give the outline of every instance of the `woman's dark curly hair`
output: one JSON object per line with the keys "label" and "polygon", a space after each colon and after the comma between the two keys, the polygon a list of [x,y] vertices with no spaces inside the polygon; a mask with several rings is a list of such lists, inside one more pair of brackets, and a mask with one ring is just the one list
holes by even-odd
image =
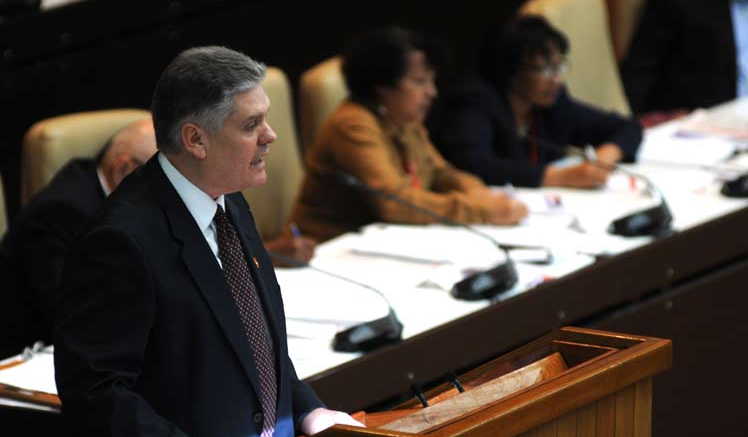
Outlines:
{"label": "woman's dark curly hair", "polygon": [[480,55],[478,68],[481,76],[495,86],[498,90],[505,91],[509,89],[514,78],[521,67],[528,59],[538,55],[549,57],[553,47],[564,55],[568,52],[569,46],[568,41],[564,35],[548,23],[543,17],[534,15],[526,15],[515,18],[499,30],[489,33]]}
{"label": "woman's dark curly hair", "polygon": [[375,103],[377,96],[377,88],[383,86],[395,87],[406,72],[407,68],[407,55],[414,50],[424,51],[428,64],[433,68],[440,64],[441,55],[435,44],[416,32],[397,27],[386,27],[362,34],[351,42],[349,46],[343,52],[342,70],[350,96],[354,100],[366,103]]}

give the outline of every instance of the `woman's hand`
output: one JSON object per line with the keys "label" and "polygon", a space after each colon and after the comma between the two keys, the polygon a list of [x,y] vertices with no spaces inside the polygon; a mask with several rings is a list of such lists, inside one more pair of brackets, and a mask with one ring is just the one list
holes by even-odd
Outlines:
{"label": "woman's hand", "polygon": [[597,157],[597,161],[603,164],[611,166],[617,164],[623,157],[623,153],[617,144],[613,143],[604,143],[596,148],[595,152]]}
{"label": "woman's hand", "polygon": [[547,186],[559,186],[577,188],[597,188],[605,184],[609,175],[610,171],[594,163],[586,162],[577,165],[566,167],[562,167],[548,166],[545,172],[542,185]]}
{"label": "woman's hand", "polygon": [[[266,242],[265,246],[268,251],[278,253],[289,258],[291,258],[301,263],[308,263],[314,255],[316,246],[316,241],[306,237],[300,236],[296,237],[282,233],[280,236],[273,240]],[[279,259],[273,259],[273,264],[277,267],[296,267],[296,264],[291,264]]]}
{"label": "woman's hand", "polygon": [[502,225],[511,225],[516,224],[528,215],[528,209],[524,203],[508,195],[485,190],[482,194],[482,202],[488,203],[491,213],[487,218],[487,222],[491,224]]}

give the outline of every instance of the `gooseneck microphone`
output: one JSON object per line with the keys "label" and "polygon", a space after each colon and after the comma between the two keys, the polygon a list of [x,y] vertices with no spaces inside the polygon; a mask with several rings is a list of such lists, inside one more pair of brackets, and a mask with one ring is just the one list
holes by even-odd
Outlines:
{"label": "gooseneck microphone", "polygon": [[673,216],[663,194],[649,178],[640,173],[629,170],[617,164],[604,164],[595,160],[594,151],[590,153],[578,148],[570,148],[572,154],[580,156],[592,165],[607,170],[615,170],[643,181],[645,184],[647,193],[658,202],[655,206],[631,213],[615,220],[608,226],[608,233],[629,237],[636,236],[651,235],[657,237],[667,236],[672,233],[672,226]]}
{"label": "gooseneck microphone", "polygon": [[333,350],[340,352],[366,352],[385,345],[396,343],[402,340],[402,334],[403,326],[389,301],[383,293],[370,285],[316,267],[309,264],[273,251],[268,251],[270,256],[292,266],[303,268],[308,268],[315,271],[366,289],[373,292],[383,299],[389,310],[386,316],[370,321],[359,323],[335,334],[332,343]]}
{"label": "gooseneck microphone", "polygon": [[516,266],[509,253],[509,248],[517,248],[522,246],[511,246],[501,244],[489,235],[468,225],[460,223],[426,208],[417,205],[393,193],[372,187],[349,173],[339,170],[335,173],[339,181],[345,185],[398,203],[432,218],[440,223],[465,229],[472,233],[488,240],[500,250],[506,256],[506,261],[488,270],[469,275],[454,285],[450,293],[455,297],[466,300],[475,300],[491,298],[512,288],[518,280]]}

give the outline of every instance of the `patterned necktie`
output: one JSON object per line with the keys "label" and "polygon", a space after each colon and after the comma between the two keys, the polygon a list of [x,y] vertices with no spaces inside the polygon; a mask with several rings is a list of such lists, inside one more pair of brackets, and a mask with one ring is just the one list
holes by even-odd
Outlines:
{"label": "patterned necktie", "polygon": [[273,345],[261,302],[256,289],[240,240],[234,227],[221,206],[219,204],[214,220],[216,226],[219,257],[222,263],[224,276],[233,296],[242,324],[256,363],[259,377],[260,389],[260,402],[264,417],[261,437],[271,437],[275,426],[276,414],[277,385]]}

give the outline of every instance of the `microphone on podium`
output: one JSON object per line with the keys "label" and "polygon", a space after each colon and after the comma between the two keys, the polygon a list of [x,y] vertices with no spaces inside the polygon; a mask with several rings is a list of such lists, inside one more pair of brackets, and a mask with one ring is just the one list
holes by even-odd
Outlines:
{"label": "microphone on podium", "polygon": [[585,149],[570,147],[571,153],[584,159],[592,165],[608,170],[615,170],[641,180],[645,183],[647,193],[658,201],[658,205],[634,212],[614,220],[608,227],[608,233],[624,236],[636,236],[651,235],[658,237],[669,235],[672,231],[672,224],[673,216],[663,194],[649,178],[638,172],[634,172],[616,164],[604,164],[597,161],[594,148],[589,146]]}
{"label": "microphone on podium", "polygon": [[443,224],[459,227],[490,241],[494,245],[505,255],[505,261],[488,270],[469,275],[454,285],[451,291],[452,295],[458,299],[471,300],[488,299],[508,290],[516,284],[518,277],[515,264],[509,253],[509,249],[521,246],[510,246],[501,244],[489,235],[471,226],[460,223],[426,208],[417,205],[395,194],[370,186],[351,174],[338,169],[336,176],[342,184],[398,203],[430,217]]}
{"label": "microphone on podium", "polygon": [[289,265],[302,268],[308,268],[315,271],[358,286],[373,292],[383,299],[389,310],[386,316],[373,320],[359,323],[335,334],[332,343],[333,350],[340,352],[366,352],[385,345],[396,343],[402,340],[403,325],[398,318],[390,302],[382,292],[367,284],[315,267],[308,263],[269,250],[269,255]]}

